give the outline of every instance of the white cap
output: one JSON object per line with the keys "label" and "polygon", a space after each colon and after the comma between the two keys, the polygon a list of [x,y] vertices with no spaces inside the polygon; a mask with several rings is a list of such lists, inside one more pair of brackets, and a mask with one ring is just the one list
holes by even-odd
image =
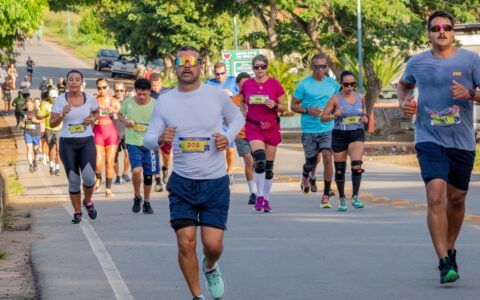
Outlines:
{"label": "white cap", "polygon": [[46,81],[48,79],[46,77],[42,77],[42,81]]}
{"label": "white cap", "polygon": [[58,97],[58,91],[54,89],[51,89],[49,92],[49,98],[54,98]]}

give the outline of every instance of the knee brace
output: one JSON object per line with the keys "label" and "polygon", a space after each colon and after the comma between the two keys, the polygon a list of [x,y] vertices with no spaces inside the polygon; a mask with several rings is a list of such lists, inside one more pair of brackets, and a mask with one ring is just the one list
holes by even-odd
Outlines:
{"label": "knee brace", "polygon": [[[356,160],[351,162],[351,168],[352,174],[357,174],[359,175],[363,173],[364,171],[365,170],[361,167],[363,163],[364,162],[360,160]],[[356,166],[361,166],[358,168],[353,168]]]}
{"label": "knee brace", "polygon": [[303,169],[304,167],[304,172],[308,174],[316,167],[317,163],[317,156],[313,156],[315,157],[306,158],[306,164],[305,162]]}
{"label": "knee brace", "polygon": [[152,175],[149,175],[143,174],[143,181],[144,185],[149,186],[151,186],[153,181],[152,179]]}
{"label": "knee brace", "polygon": [[273,179],[273,175],[274,175],[273,171],[274,161],[271,161],[267,160],[266,163],[265,175],[265,179],[270,180],[268,179]]}
{"label": "knee brace", "polygon": [[264,150],[260,149],[254,152],[253,155],[255,162],[255,167],[254,165],[255,171],[256,173],[261,174],[265,172],[267,160],[266,162],[266,154]]}
{"label": "knee brace", "polygon": [[345,179],[346,166],[346,162],[336,162],[334,163],[335,167],[335,180],[338,181],[344,181]]}

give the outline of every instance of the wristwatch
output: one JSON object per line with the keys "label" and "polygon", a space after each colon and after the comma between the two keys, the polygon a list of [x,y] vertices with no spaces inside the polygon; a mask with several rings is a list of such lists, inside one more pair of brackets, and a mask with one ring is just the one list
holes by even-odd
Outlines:
{"label": "wristwatch", "polygon": [[476,90],[475,89],[471,89],[469,90],[470,98],[471,99],[473,100],[475,98],[476,94]]}

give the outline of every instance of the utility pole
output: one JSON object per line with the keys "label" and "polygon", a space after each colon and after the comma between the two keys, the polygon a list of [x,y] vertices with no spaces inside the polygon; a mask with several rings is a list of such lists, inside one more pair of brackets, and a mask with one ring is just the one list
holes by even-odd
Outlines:
{"label": "utility pole", "polygon": [[363,49],[362,42],[362,28],[361,7],[361,0],[357,0],[357,30],[358,52],[358,61],[359,65],[358,78],[358,82],[359,92],[363,94],[363,62],[362,47]]}

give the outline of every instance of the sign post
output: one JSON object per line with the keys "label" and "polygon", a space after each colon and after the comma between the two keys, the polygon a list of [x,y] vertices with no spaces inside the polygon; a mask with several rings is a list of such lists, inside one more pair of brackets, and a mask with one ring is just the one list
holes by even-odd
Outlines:
{"label": "sign post", "polygon": [[260,49],[252,49],[250,50],[237,50],[239,51],[231,50],[226,50],[222,51],[222,60],[226,66],[226,71],[228,75],[232,76],[236,76],[242,72],[246,72],[253,76],[252,65],[252,59],[256,56],[260,54]]}

